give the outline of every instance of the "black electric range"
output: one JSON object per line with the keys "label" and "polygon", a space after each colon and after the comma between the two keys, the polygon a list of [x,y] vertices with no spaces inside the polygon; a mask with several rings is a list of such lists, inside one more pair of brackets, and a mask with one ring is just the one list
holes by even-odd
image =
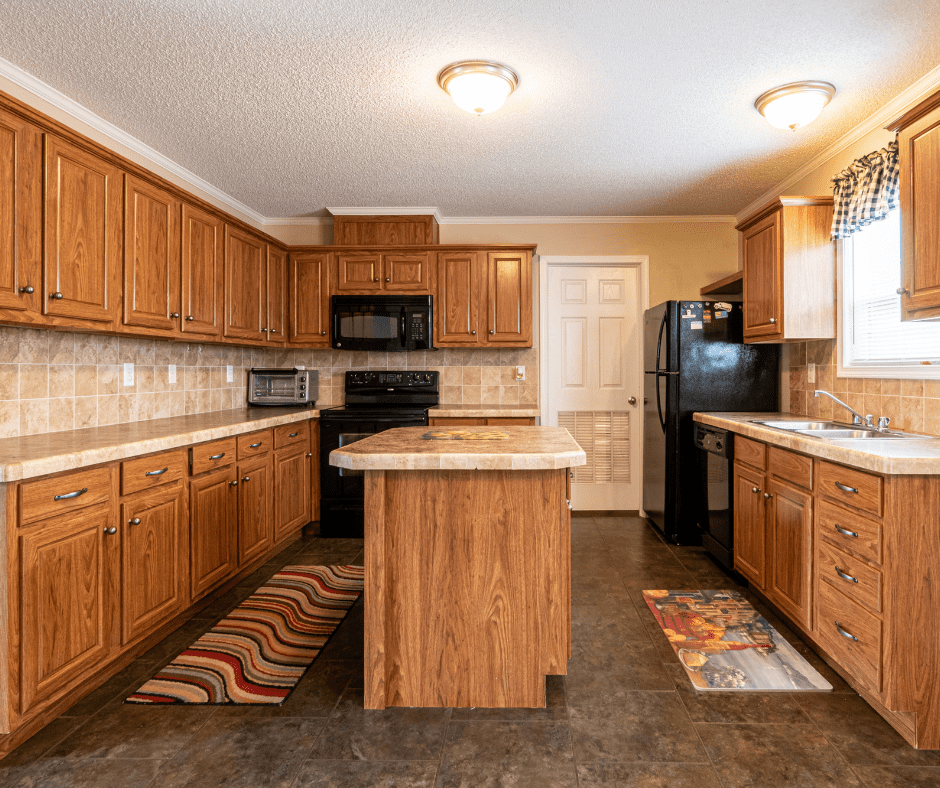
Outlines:
{"label": "black electric range", "polygon": [[329,455],[331,451],[385,430],[402,427],[428,425],[428,409],[439,405],[439,375],[437,371],[403,371],[347,371],[344,376],[345,405],[320,410],[320,478],[321,486],[320,531],[324,537],[362,537],[364,521],[364,485],[362,472],[334,467],[329,464]]}

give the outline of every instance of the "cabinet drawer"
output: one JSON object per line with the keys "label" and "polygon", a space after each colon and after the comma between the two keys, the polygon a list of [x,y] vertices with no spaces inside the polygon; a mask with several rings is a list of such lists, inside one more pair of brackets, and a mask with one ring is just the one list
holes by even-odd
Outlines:
{"label": "cabinet drawer", "polygon": [[535,426],[535,417],[496,417],[485,419],[487,426]]}
{"label": "cabinet drawer", "polygon": [[122,494],[127,495],[146,489],[182,479],[186,473],[186,452],[184,448],[178,451],[163,453],[151,456],[138,458],[122,462],[121,467],[121,474]]}
{"label": "cabinet drawer", "polygon": [[820,538],[843,549],[857,554],[877,564],[882,563],[882,527],[880,523],[869,520],[824,500],[817,502],[817,534]]}
{"label": "cabinet drawer", "polygon": [[[882,623],[878,618],[834,589],[827,583],[823,583],[818,587],[816,629],[819,643],[859,684],[876,693],[881,693],[881,659]],[[841,634],[837,626],[845,633]]]}
{"label": "cabinet drawer", "polygon": [[94,504],[108,501],[112,491],[112,467],[100,467],[93,469],[56,475],[42,480],[23,483],[20,488],[20,523],[24,524],[89,506]]}
{"label": "cabinet drawer", "polygon": [[268,453],[273,448],[273,435],[271,429],[242,435],[237,437],[237,457],[240,460]]}
{"label": "cabinet drawer", "polygon": [[794,485],[808,489],[812,489],[812,470],[813,462],[811,457],[794,453],[771,445],[768,449],[768,464],[770,472],[775,476]]}
{"label": "cabinet drawer", "polygon": [[734,440],[734,455],[736,460],[745,463],[762,470],[766,468],[766,461],[765,448],[765,444],[737,435]]}
{"label": "cabinet drawer", "polygon": [[429,426],[437,426],[446,428],[462,426],[485,426],[488,421],[484,418],[465,418],[461,417],[443,418],[437,418],[431,417],[429,420]]}
{"label": "cabinet drawer", "polygon": [[301,443],[307,439],[309,435],[309,429],[305,422],[298,422],[292,424],[282,425],[274,428],[274,448],[278,449],[291,444]]}
{"label": "cabinet drawer", "polygon": [[842,551],[822,540],[818,545],[817,562],[817,574],[820,580],[827,582],[873,613],[882,613],[882,572],[868,565],[860,559]]}
{"label": "cabinet drawer", "polygon": [[235,461],[236,457],[236,439],[233,437],[194,446],[191,449],[191,474],[196,475],[212,469],[223,467]]}
{"label": "cabinet drawer", "polygon": [[883,479],[879,476],[855,469],[827,462],[820,462],[818,468],[818,493],[844,504],[880,517],[883,511]]}

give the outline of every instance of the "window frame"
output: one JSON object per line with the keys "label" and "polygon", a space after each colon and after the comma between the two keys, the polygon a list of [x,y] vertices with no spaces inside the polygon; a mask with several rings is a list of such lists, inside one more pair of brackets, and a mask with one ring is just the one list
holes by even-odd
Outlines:
{"label": "window frame", "polygon": [[848,295],[851,291],[854,270],[852,266],[855,235],[836,241],[837,351],[837,377],[848,378],[919,379],[940,379],[940,364],[927,364],[915,363],[905,360],[895,364],[871,364],[850,360],[851,342],[847,341],[852,323],[852,303]]}

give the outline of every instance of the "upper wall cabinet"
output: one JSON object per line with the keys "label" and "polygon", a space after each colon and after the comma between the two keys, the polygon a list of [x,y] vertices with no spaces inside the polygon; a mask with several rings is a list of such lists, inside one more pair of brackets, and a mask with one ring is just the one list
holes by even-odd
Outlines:
{"label": "upper wall cabinet", "polygon": [[397,246],[437,244],[439,236],[439,225],[434,215],[359,216],[335,216],[333,221],[335,245],[352,245]]}
{"label": "upper wall cabinet", "polygon": [[778,342],[835,338],[834,246],[830,240],[833,200],[829,197],[781,197],[742,222],[736,228],[743,234],[744,342]]}
{"label": "upper wall cabinet", "polygon": [[196,334],[219,339],[222,333],[223,307],[223,264],[222,247],[223,237],[222,222],[214,215],[183,202],[182,209],[182,263],[181,268],[182,294],[182,308],[181,329],[184,334]]}
{"label": "upper wall cabinet", "polygon": [[487,257],[487,343],[517,346],[532,346],[532,257],[530,252],[488,252]]}
{"label": "upper wall cabinet", "polygon": [[39,313],[42,295],[41,273],[42,235],[42,135],[39,129],[19,118],[0,109],[0,317],[6,317],[9,311],[11,320],[28,320],[24,312]]}
{"label": "upper wall cabinet", "polygon": [[410,252],[354,251],[338,251],[335,256],[335,288],[338,293],[400,292],[417,295],[424,294],[430,295],[433,291],[432,253],[424,251]]}
{"label": "upper wall cabinet", "polygon": [[225,301],[225,336],[259,341],[264,339],[267,319],[267,255],[266,244],[257,237],[225,224],[225,273],[224,277]]}
{"label": "upper wall cabinet", "polygon": [[900,199],[902,246],[902,320],[940,319],[940,93],[936,93],[892,123],[887,129],[898,132],[900,173]]}
{"label": "upper wall cabinet", "polygon": [[329,298],[330,294],[329,277],[331,266],[331,254],[326,252],[290,254],[288,291],[289,299],[289,342],[311,346],[330,347],[329,329]]}
{"label": "upper wall cabinet", "polygon": [[45,233],[43,297],[45,314],[116,325],[121,299],[122,205],[122,172],[118,167],[48,133],[45,137]]}
{"label": "upper wall cabinet", "polygon": [[286,252],[269,244],[267,248],[267,304],[266,337],[268,341],[282,343],[287,341],[287,317],[288,257]]}
{"label": "upper wall cabinet", "polygon": [[124,325],[176,333],[180,326],[180,226],[181,202],[171,194],[128,174],[125,178],[124,259]]}
{"label": "upper wall cabinet", "polygon": [[482,343],[481,302],[485,302],[485,293],[483,287],[485,263],[480,252],[439,252],[437,256],[437,295],[434,305],[435,332],[434,343],[438,346],[475,346]]}

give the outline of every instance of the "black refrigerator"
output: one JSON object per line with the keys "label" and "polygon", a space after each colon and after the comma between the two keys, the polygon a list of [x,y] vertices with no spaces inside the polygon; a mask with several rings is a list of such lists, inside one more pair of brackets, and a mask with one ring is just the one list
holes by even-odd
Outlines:
{"label": "black refrigerator", "polygon": [[694,444],[692,414],[697,411],[778,411],[779,381],[779,346],[743,344],[743,311],[739,303],[700,301],[668,301],[646,310],[644,325],[644,441],[643,508],[652,524],[673,544],[698,544],[702,540],[698,522],[702,512],[698,476],[699,453]]}

